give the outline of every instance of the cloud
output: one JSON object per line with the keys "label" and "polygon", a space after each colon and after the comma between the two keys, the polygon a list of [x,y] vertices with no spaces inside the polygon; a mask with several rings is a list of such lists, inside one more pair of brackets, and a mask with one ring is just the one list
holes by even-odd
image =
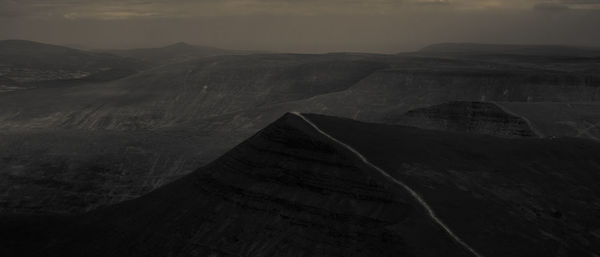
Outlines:
{"label": "cloud", "polygon": [[187,18],[229,16],[260,15],[296,15],[303,16],[326,15],[399,15],[410,12],[449,10],[473,11],[490,10],[525,10],[530,9],[543,10],[594,9],[600,6],[600,0],[551,0],[539,2],[539,0],[18,0],[0,0],[0,14],[4,18],[24,17],[37,19],[100,20],[144,19],[171,18]]}
{"label": "cloud", "polygon": [[536,10],[549,11],[553,11],[576,10],[600,10],[600,0],[557,0],[553,1],[548,1],[536,3],[533,8]]}
{"label": "cloud", "polygon": [[547,11],[563,11],[568,10],[571,8],[567,5],[558,3],[549,2],[545,2],[543,3],[539,3],[535,4],[533,8],[534,10]]}
{"label": "cloud", "polygon": [[587,5],[596,5],[600,4],[600,0],[562,0],[559,2],[566,4],[570,4]]}

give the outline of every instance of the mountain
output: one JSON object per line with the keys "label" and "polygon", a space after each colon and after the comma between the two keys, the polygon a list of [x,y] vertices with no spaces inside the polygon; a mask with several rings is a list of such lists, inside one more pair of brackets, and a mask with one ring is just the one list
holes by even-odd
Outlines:
{"label": "mountain", "polygon": [[22,84],[30,84],[40,82],[75,80],[80,80],[105,81],[123,77],[134,73],[142,69],[143,65],[137,61],[131,59],[118,57],[114,55],[95,53],[59,46],[23,40],[4,40],[0,42],[0,76],[2,76]]}
{"label": "mountain", "polygon": [[[600,121],[599,86],[587,75],[577,71],[524,67],[519,63],[499,63],[472,59],[364,54],[331,54],[313,55],[291,54],[252,54],[213,56],[152,68],[121,79],[82,86],[47,87],[3,93],[0,98],[0,212],[19,213],[77,213],[138,197],[208,163],[289,111],[311,112],[351,118],[372,122],[385,122],[388,117],[398,117],[414,109],[426,108],[454,101],[479,102],[492,102],[507,112],[530,121],[531,129],[545,137],[570,136],[598,140],[600,132],[595,124]],[[487,123],[496,126],[485,130],[503,131],[502,123]]]}
{"label": "mountain", "polygon": [[595,183],[599,178],[600,143],[578,139],[510,139],[488,136],[427,130],[401,126],[368,123],[320,115],[287,114],[212,163],[174,182],[138,199],[93,211],[78,217],[63,217],[40,224],[26,219],[2,219],[0,233],[0,249],[9,255],[19,251],[21,256],[354,256],[593,256],[600,254],[600,221],[596,218],[600,191]]}
{"label": "mountain", "polygon": [[528,120],[520,116],[514,114],[494,103],[488,102],[477,102],[455,101],[423,108],[414,109],[400,116],[392,116],[385,119],[386,123],[407,125],[421,128],[468,133],[485,134],[503,137],[539,137],[540,135],[534,131]]}
{"label": "mountain", "polygon": [[136,197],[191,171],[196,167],[206,164],[281,115],[285,108],[265,113],[260,119],[253,114],[236,115],[236,113],[343,90],[382,65],[351,56],[290,55],[254,55],[204,58],[200,60],[158,68],[108,84],[28,90],[0,97],[1,136],[0,182],[1,194],[0,208],[1,212],[46,213],[78,212]]}
{"label": "mountain", "polygon": [[222,55],[235,55],[257,53],[252,51],[231,50],[209,47],[192,45],[182,42],[181,42],[163,47],[155,48],[123,49],[125,50],[103,50],[100,52],[106,52],[124,57],[132,58],[154,64],[165,64],[174,63],[191,60],[203,57]]}
{"label": "mountain", "polygon": [[599,104],[592,102],[564,102],[534,103],[505,102],[499,103],[503,108],[511,110],[527,118],[538,133],[548,137],[557,137],[564,136],[588,138],[596,141],[600,140],[600,121]]}
{"label": "mountain", "polygon": [[461,43],[445,43],[443,44],[437,44],[426,47],[414,54],[421,56],[476,60],[480,61],[515,65],[528,69],[532,68],[562,72],[566,71],[575,72],[586,75],[585,79],[591,84],[598,84],[599,82],[597,75],[600,70],[600,48],[564,46],[556,45],[504,45]]}
{"label": "mountain", "polygon": [[82,88],[52,89],[18,93],[0,100],[2,127],[7,129],[53,127],[87,129],[133,130],[141,128],[150,129],[192,124],[203,119],[278,105],[292,105],[339,115],[374,121],[381,120],[386,111],[403,111],[457,100],[464,101],[525,102],[531,103],[552,102],[597,102],[600,98],[600,92],[596,83],[587,79],[587,75],[573,72],[532,69],[493,63],[483,64],[479,61],[416,57],[405,57],[355,54],[298,55],[292,54],[262,54],[258,55],[216,56],[154,68],[116,81]]}
{"label": "mountain", "polygon": [[551,45],[526,45],[504,44],[488,44],[466,43],[441,43],[427,46],[418,51],[421,53],[442,54],[469,55],[486,54],[501,54],[520,55],[543,56],[556,56],[579,57],[600,57],[600,48]]}

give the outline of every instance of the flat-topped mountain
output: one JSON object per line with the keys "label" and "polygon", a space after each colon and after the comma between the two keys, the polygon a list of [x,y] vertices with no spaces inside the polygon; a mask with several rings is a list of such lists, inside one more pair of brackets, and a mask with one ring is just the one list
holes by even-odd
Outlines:
{"label": "flat-topped mountain", "polygon": [[93,211],[78,217],[66,217],[40,224],[22,219],[3,218],[0,233],[0,249],[9,255],[36,256],[372,256],[594,256],[600,253],[598,206],[600,191],[595,183],[600,177],[600,144],[580,139],[514,139],[427,130],[401,126],[374,124],[318,115],[287,114],[212,163],[172,183],[138,199]]}
{"label": "flat-topped mountain", "polygon": [[553,45],[507,45],[485,44],[459,43],[446,43],[432,45],[424,48],[414,54],[421,56],[434,56],[446,58],[476,60],[488,63],[492,62],[497,64],[501,63],[520,66],[524,69],[534,69],[551,70],[556,72],[573,71],[586,75],[586,79],[592,84],[598,84],[599,82],[597,75],[600,71],[600,48],[567,46]]}
{"label": "flat-topped mountain", "polygon": [[504,54],[521,55],[544,56],[557,56],[580,57],[600,57],[600,48],[599,48],[553,45],[527,45],[505,44],[489,44],[467,43],[440,43],[427,46],[419,50],[419,53],[446,54],[466,55],[473,54]]}
{"label": "flat-topped mountain", "polygon": [[528,120],[523,117],[514,114],[494,103],[490,102],[476,102],[455,101],[429,107],[414,109],[400,116],[393,116],[385,118],[387,123],[398,124],[418,127],[421,128],[468,133],[485,134],[503,137],[537,137],[542,136],[535,132]]}
{"label": "flat-topped mountain", "polygon": [[146,62],[153,64],[166,64],[180,62],[209,56],[247,54],[253,53],[253,51],[231,50],[211,47],[192,45],[183,42],[179,42],[167,46],[155,48],[123,49],[124,50],[102,50],[102,52],[106,52],[124,57],[134,58]]}

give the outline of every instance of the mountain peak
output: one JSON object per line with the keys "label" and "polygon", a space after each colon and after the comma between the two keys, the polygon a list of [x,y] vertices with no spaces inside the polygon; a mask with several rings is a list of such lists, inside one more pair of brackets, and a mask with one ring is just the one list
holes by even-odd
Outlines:
{"label": "mountain peak", "polygon": [[176,42],[178,43],[171,44],[165,47],[166,48],[193,48],[194,46],[184,42]]}

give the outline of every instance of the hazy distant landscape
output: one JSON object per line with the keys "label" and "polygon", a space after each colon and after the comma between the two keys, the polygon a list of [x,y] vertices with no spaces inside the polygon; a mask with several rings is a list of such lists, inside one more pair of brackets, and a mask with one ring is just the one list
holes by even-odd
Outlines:
{"label": "hazy distant landscape", "polygon": [[0,215],[0,256],[596,256],[600,255],[600,155],[600,48],[572,46],[444,43],[427,46],[418,51],[387,54],[345,52],[317,54],[299,54],[264,51],[232,50],[181,43],[153,48],[84,50],[24,40],[0,40]]}

